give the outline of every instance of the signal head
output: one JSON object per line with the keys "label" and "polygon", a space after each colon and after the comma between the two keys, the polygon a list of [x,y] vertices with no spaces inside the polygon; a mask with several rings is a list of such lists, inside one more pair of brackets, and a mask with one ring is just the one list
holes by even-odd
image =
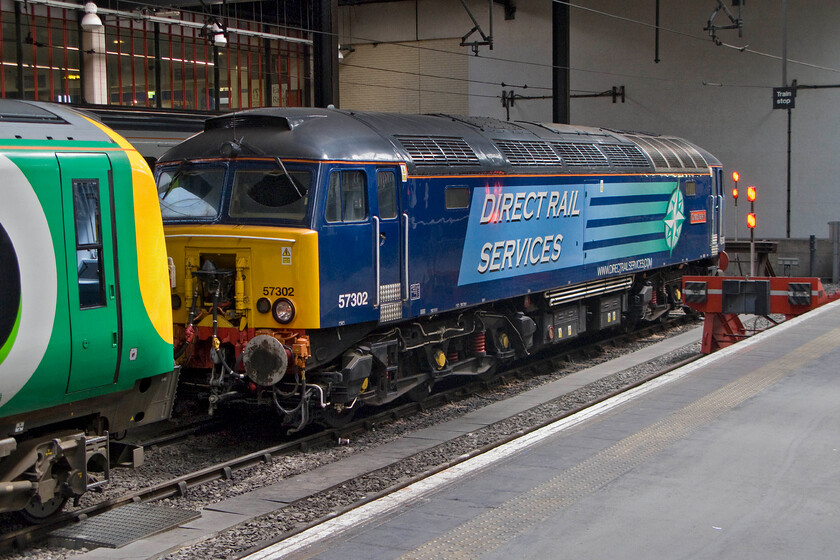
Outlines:
{"label": "signal head", "polygon": [[756,187],[752,186],[748,187],[747,195],[748,199],[750,202],[754,202],[756,199]]}
{"label": "signal head", "polygon": [[754,213],[748,213],[747,216],[747,224],[748,228],[753,229],[756,227],[756,217]]}
{"label": "signal head", "polygon": [[735,183],[737,183],[739,180],[739,174],[737,171],[733,171],[732,174],[732,178]]}
{"label": "signal head", "polygon": [[736,202],[739,196],[739,191],[737,187],[736,187],[732,189],[732,195]]}

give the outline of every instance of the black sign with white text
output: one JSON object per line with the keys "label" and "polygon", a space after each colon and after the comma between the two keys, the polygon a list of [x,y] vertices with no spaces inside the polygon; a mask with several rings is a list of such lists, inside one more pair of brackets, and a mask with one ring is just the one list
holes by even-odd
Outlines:
{"label": "black sign with white text", "polygon": [[773,109],[790,109],[795,108],[795,88],[791,87],[780,87],[778,88],[773,88]]}

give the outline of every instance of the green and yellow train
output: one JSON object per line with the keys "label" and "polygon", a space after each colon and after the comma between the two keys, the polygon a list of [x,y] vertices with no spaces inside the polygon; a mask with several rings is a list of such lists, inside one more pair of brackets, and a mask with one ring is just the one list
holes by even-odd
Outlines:
{"label": "green and yellow train", "polygon": [[131,145],[107,127],[65,106],[0,99],[0,431],[0,512],[18,511],[31,520],[43,519],[59,510],[67,500],[107,481],[109,470],[109,435],[137,425],[168,418],[178,378],[173,366],[171,309],[166,250],[154,182],[147,163]]}

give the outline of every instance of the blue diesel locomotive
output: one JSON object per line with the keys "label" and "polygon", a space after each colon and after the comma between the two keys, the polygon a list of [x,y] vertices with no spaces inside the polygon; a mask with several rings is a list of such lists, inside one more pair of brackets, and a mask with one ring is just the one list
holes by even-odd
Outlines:
{"label": "blue diesel locomotive", "polygon": [[398,115],[323,109],[257,109],[209,119],[204,131],[167,152],[158,162],[156,176],[171,266],[176,354],[214,406],[227,399],[274,405],[295,430],[314,420],[328,425],[348,418],[361,403],[382,404],[403,395],[421,396],[444,376],[482,374],[498,363],[599,330],[654,319],[681,303],[680,276],[714,272],[722,239],[722,170],[717,158],[680,138],[582,127],[442,115]]}

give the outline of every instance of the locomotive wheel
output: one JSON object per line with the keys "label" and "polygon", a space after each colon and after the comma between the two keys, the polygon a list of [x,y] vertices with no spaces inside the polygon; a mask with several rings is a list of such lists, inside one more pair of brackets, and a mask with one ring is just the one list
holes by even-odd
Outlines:
{"label": "locomotive wheel", "polygon": [[39,524],[44,522],[57,513],[62,510],[68,498],[62,495],[57,495],[45,502],[41,502],[37,497],[33,497],[27,505],[17,513],[27,522],[34,524]]}
{"label": "locomotive wheel", "polygon": [[358,402],[351,408],[344,408],[340,411],[332,407],[329,407],[318,412],[315,421],[325,427],[335,429],[340,429],[345,427],[352,421],[355,416],[356,412],[362,403]]}

